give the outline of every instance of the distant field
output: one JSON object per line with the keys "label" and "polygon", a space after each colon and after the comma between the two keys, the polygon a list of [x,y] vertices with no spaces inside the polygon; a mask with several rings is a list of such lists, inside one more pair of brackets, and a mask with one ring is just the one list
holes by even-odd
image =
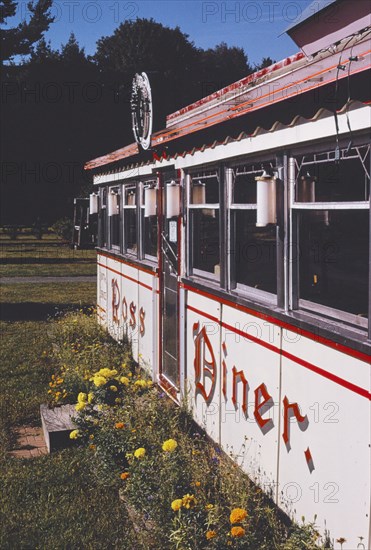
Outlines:
{"label": "distant field", "polygon": [[83,276],[96,274],[96,254],[95,250],[74,250],[62,243],[54,245],[47,241],[30,242],[7,243],[0,241],[0,277],[5,277],[58,276]]}

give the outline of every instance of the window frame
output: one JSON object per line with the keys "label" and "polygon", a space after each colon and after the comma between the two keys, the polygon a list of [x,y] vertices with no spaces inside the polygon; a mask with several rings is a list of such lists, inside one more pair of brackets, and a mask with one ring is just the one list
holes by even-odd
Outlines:
{"label": "window frame", "polygon": [[[371,195],[370,188],[371,160],[368,171],[364,161],[369,154],[371,158],[371,144],[365,140],[353,145],[353,149],[366,147],[366,154],[362,162],[365,172],[369,179],[369,199],[364,201],[352,201],[300,202],[296,201],[296,186],[301,167],[309,165],[314,166],[317,161],[302,163],[298,169],[297,157],[309,155],[313,156],[327,154],[329,161],[322,160],[317,163],[326,162],[335,162],[336,149],[328,142],[317,147],[313,144],[306,152],[301,147],[300,151],[291,150],[288,161],[289,211],[289,229],[290,239],[289,252],[290,256],[289,267],[289,311],[313,314],[325,321],[336,321],[348,328],[355,328],[368,331],[368,339],[371,340]],[[369,252],[368,269],[368,318],[362,317],[352,313],[305,299],[300,298],[299,265],[300,252],[299,245],[299,224],[301,213],[305,212],[332,211],[366,211],[369,210],[369,239],[368,248]],[[340,143],[340,159],[353,159],[357,156],[348,157],[343,153],[348,150],[349,144]],[[329,153],[333,153],[334,157],[330,158]]]}
{"label": "window frame", "polygon": [[[186,276],[201,279],[223,288],[223,273],[225,270],[225,256],[222,245],[223,241],[223,231],[224,225],[222,220],[223,216],[222,200],[223,190],[223,179],[222,175],[223,171],[221,165],[212,165],[205,168],[201,166],[197,169],[187,171],[184,178],[185,184],[185,208],[187,251],[186,272]],[[212,209],[218,211],[219,219],[218,243],[219,247],[219,275],[193,267],[193,242],[194,212],[204,209]],[[218,185],[219,203],[213,203],[192,204],[191,200],[192,194],[192,183],[193,179],[211,179],[216,177],[218,181]]]}
{"label": "window frame", "polygon": [[[238,162],[232,163],[227,167],[227,213],[228,235],[228,251],[227,255],[229,266],[229,282],[228,287],[231,293],[240,296],[245,296],[276,307],[278,300],[279,276],[278,270],[280,265],[276,261],[276,292],[274,293],[256,288],[237,282],[236,271],[236,239],[232,229],[232,218],[237,211],[257,211],[257,203],[238,203],[234,202],[234,187],[238,168],[252,167],[252,170],[239,171],[239,175],[248,175],[253,174],[257,176],[262,174],[264,169],[261,165],[270,163],[276,173],[277,158],[265,158],[256,160],[247,158]],[[276,248],[276,258],[278,251],[277,233],[275,242]]]}

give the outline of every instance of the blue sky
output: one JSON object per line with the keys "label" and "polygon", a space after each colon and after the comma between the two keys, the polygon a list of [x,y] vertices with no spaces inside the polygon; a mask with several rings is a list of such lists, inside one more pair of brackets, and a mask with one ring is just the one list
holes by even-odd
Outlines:
{"label": "blue sky", "polygon": [[[313,0],[248,0],[244,1],[196,0],[158,0],[54,0],[53,14],[57,18],[46,35],[55,49],[67,41],[72,30],[88,54],[94,54],[96,42],[100,37],[110,35],[121,22],[129,19],[153,17],[157,21],[171,27],[178,25],[183,32],[187,33],[197,46],[204,48],[213,47],[222,41],[231,46],[243,47],[251,62],[258,62],[264,57],[269,57],[279,60],[297,52],[298,48],[287,35],[279,36],[302,12]],[[16,20],[27,18],[27,1],[20,0]]]}

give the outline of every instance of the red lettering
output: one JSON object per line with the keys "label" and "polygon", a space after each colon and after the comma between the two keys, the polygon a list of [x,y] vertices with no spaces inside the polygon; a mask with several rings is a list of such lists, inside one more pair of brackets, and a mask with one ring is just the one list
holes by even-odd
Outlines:
{"label": "red lettering", "polygon": [[140,335],[143,336],[145,332],[145,312],[142,306],[140,309],[139,315],[140,327]]}
{"label": "red lettering", "polygon": [[[254,416],[260,428],[263,429],[270,421],[273,428],[273,423],[272,419],[268,418],[263,419],[261,412],[260,413],[261,409],[266,409],[263,411],[263,415],[272,403],[272,397],[269,393],[264,382],[254,390],[255,396],[255,401]],[[264,399],[261,402],[261,396]]]}
{"label": "red lettering", "polygon": [[232,370],[233,374],[233,385],[232,402],[237,409],[238,403],[237,399],[238,387],[238,383],[242,381],[243,389],[243,399],[242,410],[247,417],[247,413],[248,391],[249,387],[243,371],[237,371],[235,365]]}
{"label": "red lettering", "polygon": [[298,422],[299,428],[304,431],[308,425],[308,421],[307,416],[301,416],[299,407],[297,403],[290,403],[285,395],[283,400],[284,412],[283,410],[284,420],[284,428],[282,436],[285,443],[289,451],[291,449],[290,440],[290,418],[294,416]]}
{"label": "red lettering", "polygon": [[[199,332],[199,324],[198,322],[193,325],[193,331],[195,335],[195,351],[194,368],[195,372],[196,394],[200,393],[208,404],[211,402],[215,390],[216,376],[216,361],[211,343],[207,335],[205,327],[203,327]],[[209,378],[212,383],[208,392],[205,387],[205,378]],[[206,354],[208,354],[208,359],[206,358]]]}
{"label": "red lettering", "polygon": [[135,302],[131,302],[129,307],[130,311],[130,315],[131,317],[129,323],[131,328],[134,329],[136,326],[136,320],[135,315],[137,307],[134,303]]}
{"label": "red lettering", "polygon": [[112,279],[111,283],[112,285],[112,314],[113,320],[117,325],[119,322],[119,312],[118,314],[120,303],[120,293],[117,281],[116,279]]}

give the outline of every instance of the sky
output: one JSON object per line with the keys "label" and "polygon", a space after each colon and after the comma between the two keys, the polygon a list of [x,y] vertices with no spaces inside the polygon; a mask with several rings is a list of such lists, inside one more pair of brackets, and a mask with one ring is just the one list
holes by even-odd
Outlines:
{"label": "sky", "polygon": [[[240,1],[200,0],[73,0],[54,0],[52,11],[55,21],[45,36],[54,49],[59,49],[62,43],[66,43],[71,32],[74,32],[81,47],[84,47],[87,54],[94,54],[97,40],[103,36],[110,36],[121,22],[138,18],[152,18],[169,27],[179,26],[182,32],[186,32],[197,47],[206,48],[213,47],[223,41],[229,45],[243,47],[250,63],[259,63],[263,57],[270,57],[277,61],[297,52],[298,48],[286,34],[279,36],[302,12],[313,0],[252,0]],[[14,21],[27,19],[27,0],[20,0]]]}

